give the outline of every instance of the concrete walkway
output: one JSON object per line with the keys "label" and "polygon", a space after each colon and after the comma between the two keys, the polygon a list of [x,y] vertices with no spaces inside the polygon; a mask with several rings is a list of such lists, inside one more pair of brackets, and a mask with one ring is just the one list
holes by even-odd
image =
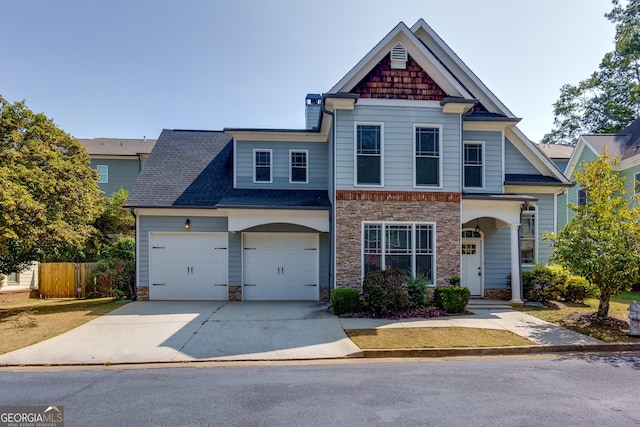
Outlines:
{"label": "concrete walkway", "polygon": [[[474,314],[441,318],[392,320],[382,319],[338,318],[331,313],[326,304],[314,302],[271,302],[153,301],[131,303],[59,336],[28,347],[0,355],[0,366],[41,365],[79,365],[228,360],[295,360],[358,357],[385,357],[487,354],[509,354],[552,351],[597,350],[621,350],[614,346],[538,319],[504,305],[473,301],[467,309]],[[449,349],[362,351],[346,336],[344,329],[451,327],[464,327],[508,330],[537,343],[528,348],[462,349]],[[640,349],[640,344],[627,346],[620,344],[621,349]]]}

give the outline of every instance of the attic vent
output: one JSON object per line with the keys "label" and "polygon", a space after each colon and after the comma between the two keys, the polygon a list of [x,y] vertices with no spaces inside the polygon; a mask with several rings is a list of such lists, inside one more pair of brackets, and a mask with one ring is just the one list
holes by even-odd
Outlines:
{"label": "attic vent", "polygon": [[391,50],[391,69],[406,69],[406,63],[408,59],[407,51],[401,43],[397,43]]}

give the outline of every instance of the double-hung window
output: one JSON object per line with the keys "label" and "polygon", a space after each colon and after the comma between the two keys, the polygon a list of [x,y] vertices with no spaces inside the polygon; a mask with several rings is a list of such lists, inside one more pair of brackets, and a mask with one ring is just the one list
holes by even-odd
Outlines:
{"label": "double-hung window", "polygon": [[464,143],[464,188],[483,188],[484,175],[483,158],[483,143]]}
{"label": "double-hung window", "polygon": [[636,195],[640,195],[640,172],[636,172],[634,175],[634,194]]}
{"label": "double-hung window", "polygon": [[520,241],[520,259],[522,264],[535,264],[536,260],[536,211],[535,206],[530,206],[522,212],[521,218]]}
{"label": "double-hung window", "polygon": [[308,183],[308,151],[304,150],[290,150],[290,183]]}
{"label": "double-hung window", "polygon": [[108,165],[97,165],[96,168],[98,172],[99,176],[98,184],[99,183],[108,183]]}
{"label": "double-hung window", "polygon": [[383,133],[381,124],[356,124],[355,138],[356,144],[356,171],[355,184],[365,186],[369,185],[376,186],[381,186],[383,182],[382,173],[382,167]]}
{"label": "double-hung window", "polygon": [[254,182],[259,183],[272,183],[272,150],[256,149],[254,151]]}
{"label": "double-hung window", "polygon": [[404,270],[413,276],[422,275],[433,284],[434,277],[434,263],[435,233],[433,224],[411,223],[363,223],[363,274],[372,271],[396,268]]}
{"label": "double-hung window", "polygon": [[587,205],[588,201],[588,193],[587,188],[579,188],[577,192],[577,204],[578,206],[582,206]]}
{"label": "double-hung window", "polygon": [[414,134],[415,138],[415,186],[440,186],[440,170],[441,148],[440,137],[441,133],[439,127],[416,126]]}

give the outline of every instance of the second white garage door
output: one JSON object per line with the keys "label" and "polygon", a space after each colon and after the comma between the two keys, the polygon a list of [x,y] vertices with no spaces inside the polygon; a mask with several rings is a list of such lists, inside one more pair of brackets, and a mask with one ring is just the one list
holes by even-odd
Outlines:
{"label": "second white garage door", "polygon": [[228,262],[227,233],[192,233],[150,233],[150,300],[227,300]]}
{"label": "second white garage door", "polygon": [[319,296],[318,279],[319,252],[318,235],[313,233],[243,233],[243,253],[244,275],[243,300],[318,300]]}

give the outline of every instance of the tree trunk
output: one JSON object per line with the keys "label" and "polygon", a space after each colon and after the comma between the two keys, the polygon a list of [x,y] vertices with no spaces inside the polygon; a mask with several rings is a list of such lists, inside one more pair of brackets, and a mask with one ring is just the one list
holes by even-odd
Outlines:
{"label": "tree trunk", "polygon": [[600,297],[598,310],[596,314],[600,317],[606,317],[608,316],[609,306],[610,295],[608,293],[604,294],[603,292]]}

